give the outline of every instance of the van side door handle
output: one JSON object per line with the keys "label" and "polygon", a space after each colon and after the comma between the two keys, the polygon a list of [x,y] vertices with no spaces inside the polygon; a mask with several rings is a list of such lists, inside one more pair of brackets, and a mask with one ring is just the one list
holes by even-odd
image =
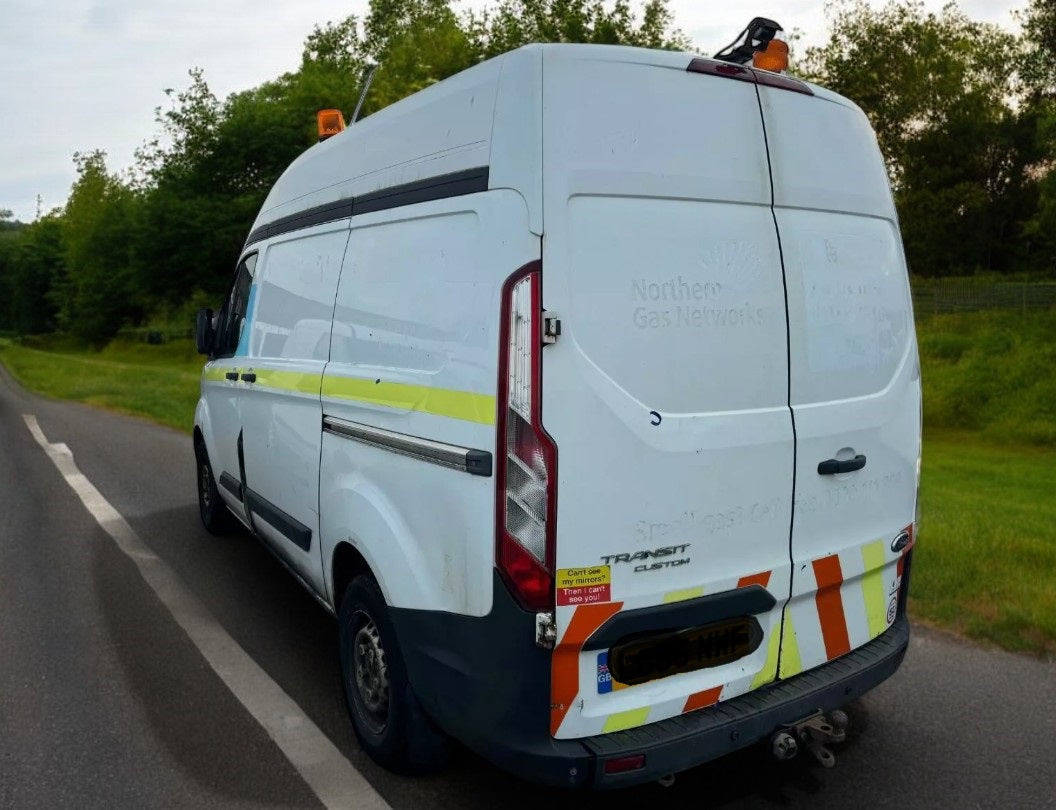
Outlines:
{"label": "van side door handle", "polygon": [[225,372],[225,378],[230,381],[237,381],[239,377],[239,373],[237,371],[233,372]]}
{"label": "van side door handle", "polygon": [[242,373],[241,376],[242,381],[250,383],[254,383],[257,379],[257,375],[251,371],[247,373]]}
{"label": "van side door handle", "polygon": [[856,471],[862,469],[866,464],[866,456],[863,454],[859,454],[852,459],[841,461],[834,458],[819,462],[817,470],[819,475],[830,475]]}

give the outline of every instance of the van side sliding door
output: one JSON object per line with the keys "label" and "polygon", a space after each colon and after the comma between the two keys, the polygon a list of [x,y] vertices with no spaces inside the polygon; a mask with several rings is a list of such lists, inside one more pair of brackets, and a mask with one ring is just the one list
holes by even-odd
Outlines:
{"label": "van side sliding door", "polygon": [[248,350],[242,380],[243,439],[246,474],[246,506],[256,532],[320,595],[324,593],[318,534],[318,496],[321,423],[320,384],[329,352],[333,304],[343,255],[349,232],[347,221],[294,232],[289,237],[269,244],[258,272],[250,316]]}

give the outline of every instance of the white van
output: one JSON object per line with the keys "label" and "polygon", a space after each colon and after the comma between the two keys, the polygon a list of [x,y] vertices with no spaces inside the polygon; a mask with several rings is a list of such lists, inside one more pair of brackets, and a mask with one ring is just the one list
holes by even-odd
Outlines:
{"label": "white van", "polygon": [[390,768],[415,771],[440,761],[448,734],[512,773],[552,785],[610,787],[658,779],[766,738],[785,756],[799,739],[824,757],[825,713],[864,693],[897,670],[909,641],[905,606],[921,449],[921,387],[906,265],[885,168],[867,119],[855,105],[826,90],[778,74],[681,53],[606,46],[546,45],[520,48],[423,90],[307,150],[279,179],[255,221],[227,300],[215,319],[200,317],[199,339],[208,353],[194,428],[202,519],[212,532],[229,528],[231,514],[258,536],[339,621],[341,662],[352,722],[366,752]]}

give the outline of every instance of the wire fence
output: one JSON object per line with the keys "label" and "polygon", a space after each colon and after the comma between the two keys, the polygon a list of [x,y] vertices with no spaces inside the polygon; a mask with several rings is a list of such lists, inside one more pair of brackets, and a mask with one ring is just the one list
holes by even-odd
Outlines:
{"label": "wire fence", "polygon": [[988,281],[966,278],[924,280],[914,280],[912,287],[915,314],[928,314],[990,310],[1018,310],[1023,311],[1056,308],[1056,282],[1034,282]]}

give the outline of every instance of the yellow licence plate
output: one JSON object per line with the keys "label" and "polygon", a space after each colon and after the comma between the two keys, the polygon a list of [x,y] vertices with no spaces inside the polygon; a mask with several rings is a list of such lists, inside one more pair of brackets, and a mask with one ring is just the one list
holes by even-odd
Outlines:
{"label": "yellow licence plate", "polygon": [[629,641],[614,646],[609,653],[608,664],[613,679],[623,684],[634,685],[672,675],[725,664],[745,656],[757,649],[762,639],[762,631],[754,617],[738,617],[708,625]]}

